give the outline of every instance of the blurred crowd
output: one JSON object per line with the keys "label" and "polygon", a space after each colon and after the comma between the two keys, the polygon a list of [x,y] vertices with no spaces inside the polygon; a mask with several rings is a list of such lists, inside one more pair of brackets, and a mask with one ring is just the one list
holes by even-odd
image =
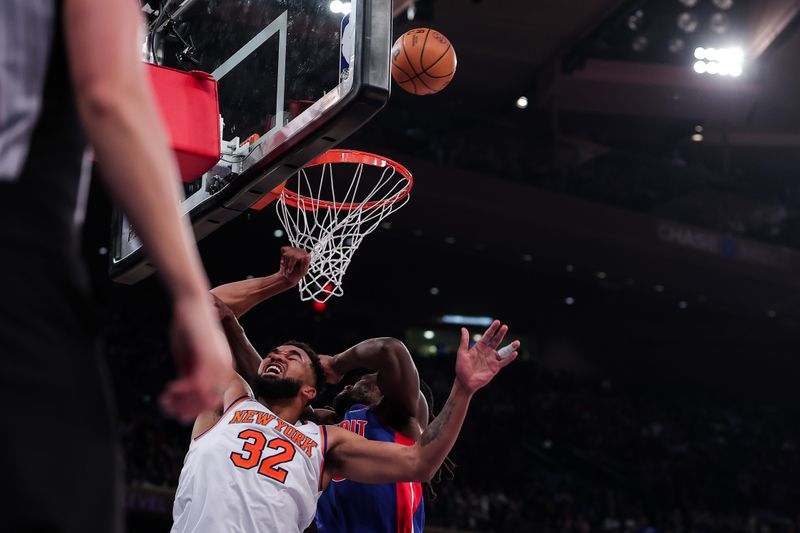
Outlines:
{"label": "blurred crowd", "polygon": [[[796,532],[800,523],[800,429],[792,411],[758,402],[738,401],[735,395],[723,398],[702,389],[619,384],[603,377],[582,378],[543,371],[535,362],[521,361],[475,397],[461,436],[451,456],[457,465],[454,479],[434,484],[435,496],[426,498],[427,524],[461,531],[618,532]],[[165,382],[169,358],[162,338],[145,334],[132,339],[121,329],[112,335],[107,350],[118,397],[127,462],[127,479],[130,486],[175,488],[191,430],[164,418],[158,408],[158,395]],[[447,397],[454,373],[452,357],[418,358],[420,373],[434,390],[437,411]]]}

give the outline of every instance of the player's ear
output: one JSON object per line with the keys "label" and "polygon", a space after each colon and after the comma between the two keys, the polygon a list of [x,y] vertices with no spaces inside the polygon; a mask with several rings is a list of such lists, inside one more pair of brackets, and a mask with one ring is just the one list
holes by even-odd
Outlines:
{"label": "player's ear", "polygon": [[317,389],[309,385],[305,385],[303,393],[307,401],[306,402],[307,404],[314,400],[317,395]]}

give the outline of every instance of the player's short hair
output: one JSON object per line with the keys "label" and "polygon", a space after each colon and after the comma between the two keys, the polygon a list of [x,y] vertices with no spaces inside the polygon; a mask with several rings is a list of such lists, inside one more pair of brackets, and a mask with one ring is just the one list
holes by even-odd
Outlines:
{"label": "player's short hair", "polygon": [[315,381],[314,385],[317,390],[318,397],[325,385],[325,378],[324,371],[321,364],[319,356],[315,350],[309,345],[301,341],[293,340],[289,340],[282,343],[282,345],[287,345],[299,348],[306,352],[311,362],[313,371],[314,371]]}

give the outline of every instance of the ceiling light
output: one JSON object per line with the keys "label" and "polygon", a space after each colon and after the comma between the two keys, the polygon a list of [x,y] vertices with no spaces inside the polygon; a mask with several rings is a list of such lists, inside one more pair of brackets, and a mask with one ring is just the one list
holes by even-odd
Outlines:
{"label": "ceiling light", "polygon": [[284,231],[281,229],[275,229],[273,232],[273,236],[276,238],[280,238],[284,236]]}
{"label": "ceiling light", "polygon": [[719,9],[726,10],[730,9],[733,5],[734,4],[733,0],[713,0],[714,5],[716,5]]}
{"label": "ceiling light", "polygon": [[727,32],[730,25],[728,16],[724,13],[718,12],[713,14],[710,20],[710,27],[712,31],[718,34],[723,34]]}
{"label": "ceiling light", "polygon": [[701,142],[704,140],[704,136],[700,133],[695,133],[691,136],[691,140],[695,142]]}
{"label": "ceiling light", "polygon": [[642,27],[643,19],[643,13],[641,10],[637,10],[637,11],[629,16],[627,20],[627,25],[630,30],[634,31],[638,31]]}
{"label": "ceiling light", "polygon": [[352,6],[351,2],[343,2],[340,0],[334,0],[330,2],[329,7],[330,11],[334,13],[348,14],[352,11]]}
{"label": "ceiling light", "polygon": [[572,297],[566,297],[564,301],[566,305],[572,305],[575,303],[575,299]]}
{"label": "ceiling light", "polygon": [[707,68],[707,64],[703,61],[698,61],[694,63],[694,69],[697,73],[701,74],[705,73]]}
{"label": "ceiling light", "polygon": [[775,310],[769,310],[767,313],[768,317],[770,318],[774,318],[778,315],[777,314]]}
{"label": "ceiling light", "polygon": [[685,48],[686,44],[682,38],[678,37],[673,37],[668,44],[668,48],[671,53],[677,53],[681,51]]}
{"label": "ceiling light", "polygon": [[702,133],[704,128],[703,127],[702,125],[697,125],[694,127],[694,131],[697,133]]}
{"label": "ceiling light", "polygon": [[573,272],[574,270],[574,266],[571,264],[569,264],[565,266],[567,272]]}
{"label": "ceiling light", "polygon": [[642,52],[647,49],[649,43],[648,38],[642,35],[637,35],[639,36],[634,37],[631,43],[631,47],[634,51],[638,52]]}
{"label": "ceiling light", "polygon": [[423,337],[426,339],[430,340],[434,338],[436,336],[435,335],[434,331],[430,330],[425,330],[423,333]]}
{"label": "ceiling light", "polygon": [[681,301],[678,303],[678,307],[681,309],[685,309],[689,306],[688,305],[686,301]]}
{"label": "ceiling light", "polygon": [[528,106],[528,98],[525,96],[520,96],[516,101],[516,106],[520,109],[526,109]]}
{"label": "ceiling light", "polygon": [[469,326],[480,326],[487,327],[491,325],[493,321],[492,317],[480,316],[450,315],[444,315],[440,318],[440,322],[445,324]]}
{"label": "ceiling light", "polygon": [[689,8],[693,7],[697,4],[699,0],[679,0],[679,2]]}
{"label": "ceiling light", "polygon": [[431,295],[438,295],[440,291],[439,288],[435,287],[432,287],[429,292],[430,292]]}
{"label": "ceiling light", "polygon": [[694,57],[699,60],[707,59],[706,58],[706,49],[702,47],[697,47],[694,53]]}
{"label": "ceiling light", "polygon": [[607,274],[605,272],[601,271],[596,273],[597,278],[601,279],[605,279],[607,276]]}
{"label": "ceiling light", "polygon": [[720,65],[716,62],[710,62],[706,64],[706,73],[711,74],[718,74]]}
{"label": "ceiling light", "polygon": [[683,31],[687,33],[691,33],[695,31],[699,25],[699,20],[697,16],[693,13],[687,12],[683,12],[678,16],[677,21],[677,26]]}

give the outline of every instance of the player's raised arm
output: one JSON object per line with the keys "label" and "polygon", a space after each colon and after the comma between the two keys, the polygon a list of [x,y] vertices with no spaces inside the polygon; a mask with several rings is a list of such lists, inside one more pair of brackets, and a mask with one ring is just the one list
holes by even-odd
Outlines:
{"label": "player's raised arm", "polygon": [[411,418],[416,417],[424,427],[427,422],[427,405],[420,392],[419,374],[409,351],[401,341],[395,338],[381,337],[366,340],[332,357],[320,356],[320,361],[326,374],[326,382],[333,384],[338,383],[349,372],[356,369],[365,369],[377,371],[377,384],[383,396],[381,403],[387,403],[395,413]]}
{"label": "player's raised arm", "polygon": [[260,303],[297,285],[302,277],[307,273],[311,259],[310,254],[300,249],[286,246],[281,249],[280,266],[278,272],[267,276],[234,282],[215,287],[211,292],[230,307],[237,319]]}
{"label": "player's raised arm", "polygon": [[211,296],[219,316],[220,321],[233,357],[234,369],[246,380],[248,380],[256,375],[262,359],[247,337],[244,330],[230,307],[226,304],[212,292]]}
{"label": "player's raised arm", "polygon": [[427,481],[433,476],[453,446],[462,426],[470,400],[475,392],[489,383],[498,372],[516,358],[519,342],[515,341],[498,352],[498,347],[507,333],[507,327],[495,321],[473,347],[469,348],[469,333],[462,327],[462,337],[456,364],[456,377],[450,395],[441,412],[413,446],[403,446],[391,443],[369,441],[340,428],[334,427],[327,428],[329,440],[325,477],[342,476],[355,481],[370,483],[383,483],[395,481]]}

